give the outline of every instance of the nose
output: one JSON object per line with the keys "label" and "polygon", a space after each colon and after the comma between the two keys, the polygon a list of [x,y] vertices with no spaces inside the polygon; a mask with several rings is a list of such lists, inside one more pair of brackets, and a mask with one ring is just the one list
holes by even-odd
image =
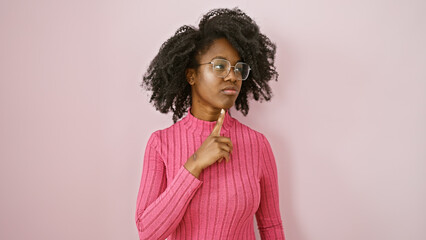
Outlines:
{"label": "nose", "polygon": [[237,76],[236,75],[234,69],[235,71],[234,67],[231,67],[231,68],[228,74],[224,79],[226,81],[230,80],[230,81],[234,82],[238,80]]}

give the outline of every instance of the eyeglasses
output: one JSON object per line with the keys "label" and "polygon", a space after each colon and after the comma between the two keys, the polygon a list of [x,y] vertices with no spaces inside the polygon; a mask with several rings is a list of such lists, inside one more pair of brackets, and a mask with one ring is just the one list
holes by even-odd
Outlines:
{"label": "eyeglasses", "polygon": [[231,67],[234,67],[234,73],[238,80],[246,80],[248,77],[251,69],[249,65],[245,63],[241,62],[236,63],[235,67],[230,65],[232,64],[227,60],[225,59],[214,59],[214,60],[208,63],[203,63],[198,65],[211,64],[212,64],[212,68],[215,75],[219,77],[224,78],[230,73]]}

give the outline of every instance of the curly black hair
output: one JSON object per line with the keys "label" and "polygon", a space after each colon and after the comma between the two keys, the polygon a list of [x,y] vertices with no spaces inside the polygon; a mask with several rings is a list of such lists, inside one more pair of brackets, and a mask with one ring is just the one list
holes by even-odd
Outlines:
{"label": "curly black hair", "polygon": [[245,117],[248,113],[249,109],[248,99],[249,95],[257,101],[270,100],[272,96],[271,87],[267,84],[272,78],[277,82],[278,75],[274,64],[276,49],[276,45],[267,37],[260,32],[257,24],[248,16],[237,7],[231,9],[223,8],[213,9],[206,13],[199,22],[199,30],[192,26],[186,25],[179,28],[172,37],[162,44],[158,53],[152,61],[143,77],[141,87],[153,92],[150,101],[162,113],[173,112],[173,122],[176,123],[192,104],[191,87],[186,80],[186,68],[198,68],[197,58],[208,50],[215,39],[225,37],[237,51],[242,59],[252,68],[249,76],[243,83],[239,94],[235,102],[235,106]]}

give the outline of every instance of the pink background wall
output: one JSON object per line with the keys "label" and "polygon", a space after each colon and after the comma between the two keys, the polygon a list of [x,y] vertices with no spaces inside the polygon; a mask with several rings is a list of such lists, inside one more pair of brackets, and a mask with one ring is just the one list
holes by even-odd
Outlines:
{"label": "pink background wall", "polygon": [[262,31],[277,44],[277,69],[280,74],[279,81],[272,83],[274,94],[272,102],[252,103],[247,118],[233,111],[234,117],[265,134],[270,141],[277,160],[279,175],[280,202],[286,236],[290,240],[426,239],[426,44],[426,2],[418,0],[278,1],[170,1],[166,4],[162,1],[24,1],[0,1],[0,151],[0,239],[70,239],[138,239],[134,216],[145,145],[152,131],[172,125],[171,115],[161,115],[149,104],[147,95],[139,86],[143,73],[163,42],[182,24],[196,25],[203,12],[215,7],[240,7],[256,20]]}

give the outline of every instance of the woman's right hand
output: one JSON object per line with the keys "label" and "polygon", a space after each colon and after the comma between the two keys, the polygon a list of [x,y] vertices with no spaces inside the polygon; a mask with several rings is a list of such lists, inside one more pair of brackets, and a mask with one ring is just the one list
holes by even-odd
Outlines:
{"label": "woman's right hand", "polygon": [[[185,166],[189,170],[197,177],[199,176],[199,172],[211,165],[217,161],[221,162],[225,158],[227,163],[228,162],[233,149],[233,145],[229,137],[220,136],[220,133],[224,119],[225,115],[225,111],[223,108],[216,124],[211,133],[204,141],[201,145],[193,155],[187,162]],[[191,171],[192,168],[195,171]]]}

